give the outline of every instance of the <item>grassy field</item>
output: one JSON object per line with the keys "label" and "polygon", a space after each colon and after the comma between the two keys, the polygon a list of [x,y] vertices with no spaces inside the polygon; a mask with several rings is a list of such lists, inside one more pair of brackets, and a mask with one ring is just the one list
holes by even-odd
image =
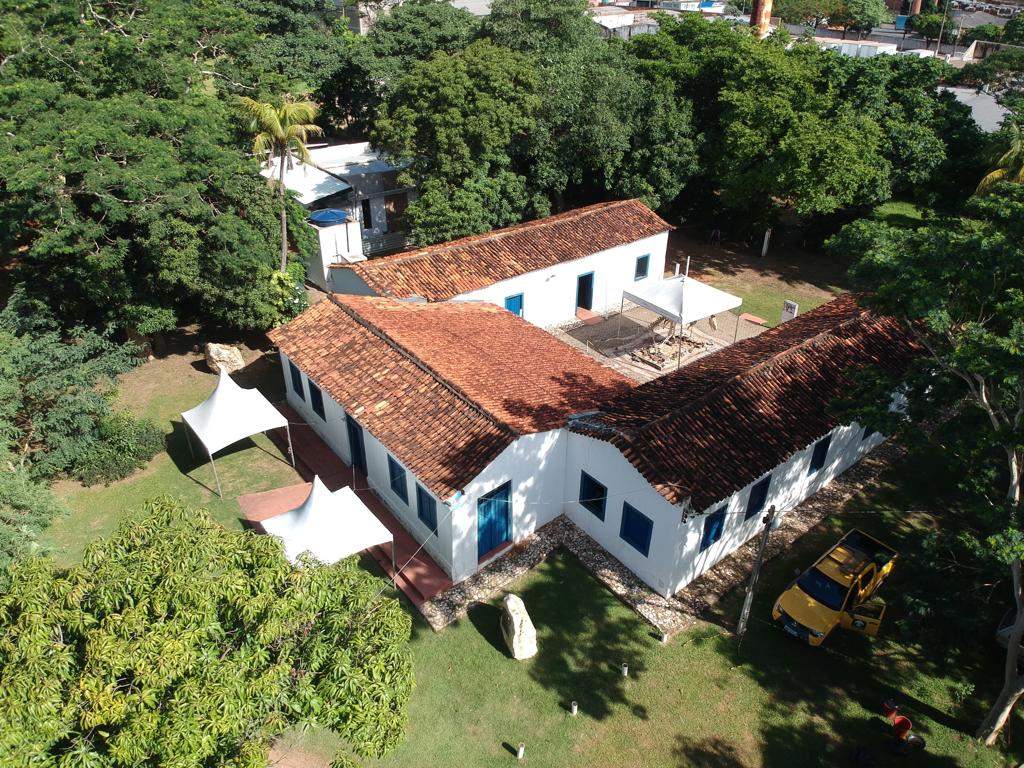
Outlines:
{"label": "grassy field", "polygon": [[[199,403],[213,391],[217,378],[207,370],[200,354],[182,351],[148,363],[123,377],[118,406],[155,421],[167,433],[167,451],[157,455],[147,468],[109,486],[84,487],[71,481],[57,484],[55,490],[70,513],[57,519],[41,538],[60,564],[76,563],[91,540],[112,531],[125,512],[160,494],[170,494],[194,505],[206,506],[218,521],[232,528],[240,525],[237,495],[297,483],[301,480],[267,436],[260,434],[218,453],[216,459],[224,496],[218,499],[212,470],[199,445],[195,460],[191,457],[179,414]],[[254,350],[245,350],[247,369],[234,378],[245,387],[260,385],[272,402],[282,398],[279,375],[268,375],[277,364]]]}
{"label": "grassy field", "polygon": [[[741,596],[736,594],[711,610],[708,622],[662,646],[648,627],[590,576],[569,554],[556,555],[512,587],[524,600],[538,629],[539,655],[517,663],[504,651],[495,604],[479,606],[466,618],[436,635],[417,620],[412,641],[417,688],[412,699],[407,739],[392,755],[368,765],[399,768],[429,765],[490,766],[516,764],[511,752],[520,741],[526,744],[526,764],[541,766],[613,766],[741,768],[822,766],[928,766],[934,768],[994,768],[1021,762],[1020,747],[1010,754],[982,747],[970,737],[999,677],[999,652],[988,636],[946,648],[927,637],[906,639],[899,630],[910,569],[925,567],[912,534],[944,522],[928,511],[939,500],[925,470],[900,466],[885,481],[849,503],[843,512],[799,541],[786,556],[768,563],[753,608],[751,626],[740,649],[731,636]],[[818,650],[796,643],[769,621],[770,606],[798,569],[806,567],[830,543],[852,526],[880,535],[901,550],[901,561],[884,590],[891,609],[880,637],[872,639],[840,631]],[[289,733],[274,751],[282,766],[325,766],[338,743],[328,733]],[[897,758],[887,750],[891,725],[878,715],[882,701],[895,696],[929,746],[925,752]],[[580,715],[573,719],[567,709],[571,700],[579,701]],[[620,676],[620,663],[629,663],[629,679]],[[974,685],[978,696],[963,695]]]}
{"label": "grassy field", "polygon": [[690,256],[690,273],[700,280],[742,298],[743,302],[740,312],[750,313],[768,321],[770,327],[779,323],[784,300],[797,301],[801,312],[809,311],[849,288],[846,277],[847,263],[824,255],[781,245],[772,248],[766,257],[762,258],[730,245],[712,245],[688,233],[676,231],[670,237],[666,266],[671,273],[677,261],[685,268],[686,258]]}

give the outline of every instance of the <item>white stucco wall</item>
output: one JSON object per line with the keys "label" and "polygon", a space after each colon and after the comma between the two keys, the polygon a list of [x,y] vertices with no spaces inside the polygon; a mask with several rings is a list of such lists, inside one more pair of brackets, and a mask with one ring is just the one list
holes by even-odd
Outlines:
{"label": "white stucco wall", "polygon": [[320,264],[316,264],[312,259],[307,270],[308,279],[322,289],[329,290],[330,264],[338,262],[353,262],[365,260],[360,225],[358,221],[349,220],[344,223],[323,227],[318,227],[307,223],[317,231],[320,248]]}
{"label": "white stucco wall", "polygon": [[[619,309],[623,290],[660,281],[664,274],[668,233],[666,232],[571,261],[560,263],[548,268],[531,272],[458,296],[454,300],[478,300],[504,306],[506,297],[522,293],[524,297],[523,318],[540,327],[556,326],[575,320],[577,277],[590,272],[594,272],[593,302],[592,311],[599,313]],[[647,278],[634,281],[636,258],[646,254],[650,256]]]}
{"label": "white stucco wall", "polygon": [[[660,495],[624,456],[611,443],[570,432],[566,464],[565,496],[564,513],[575,523],[657,592],[667,595],[671,590],[671,575],[675,565],[677,536],[682,512]],[[624,501],[652,520],[653,526],[649,551],[646,557],[619,536]],[[604,522],[578,502],[581,471],[585,471],[608,489]]]}
{"label": "white stucco wall", "polygon": [[[763,478],[759,478],[731,496],[711,505],[700,514],[680,523],[675,564],[671,579],[673,593],[682,588],[762,531],[762,514],[745,521],[746,506],[752,487]],[[784,514],[829,483],[885,439],[877,432],[864,441],[864,427],[855,424],[835,428],[824,466],[813,475],[807,475],[814,446],[818,441],[795,453],[773,471],[765,508],[775,505],[778,513]],[[723,506],[727,509],[723,534],[720,540],[702,552],[700,548],[706,517]]]}
{"label": "white stucco wall", "polygon": [[522,436],[510,445],[465,488],[462,497],[452,505],[453,547],[453,581],[459,581],[471,575],[478,569],[477,530],[477,499],[500,486],[511,481],[511,522],[513,543],[520,541],[535,530],[561,514],[564,495],[565,451],[568,435],[564,429]]}
{"label": "white stucco wall", "polygon": [[[453,528],[452,517],[445,502],[424,487],[435,500],[438,529],[436,537],[416,514],[416,476],[405,466],[409,503],[404,502],[390,487],[390,475],[387,462],[388,449],[362,424],[369,486],[407,530],[424,548],[445,571],[451,576]],[[324,402],[325,419],[321,419],[309,405],[308,378],[303,371],[304,401],[293,392],[287,355],[280,353],[288,402],[326,443],[350,466],[352,462],[344,409],[321,388]]]}
{"label": "white stucco wall", "polygon": [[[477,499],[510,481],[512,542],[517,542],[563,513],[655,591],[665,596],[677,592],[761,531],[761,514],[744,520],[747,500],[756,481],[688,519],[653,488],[612,444],[562,429],[523,436],[511,444],[449,503],[437,498],[438,535],[434,536],[415,514],[415,476],[406,468],[409,504],[392,492],[387,462],[388,450],[363,426],[369,486],[433,558],[458,583],[478,570],[477,527]],[[807,474],[815,442],[799,451],[774,470],[765,508],[774,504],[781,515],[823,487],[885,439],[877,433],[863,440],[864,428],[855,424],[834,429],[825,465],[813,475]],[[325,420],[314,413],[307,399],[299,400],[292,389],[287,355],[281,355],[288,402],[346,463],[351,463],[344,410],[324,392]],[[624,501],[653,521],[650,549],[646,557],[619,536]],[[608,488],[604,521],[578,503],[581,470]],[[723,506],[728,510],[721,539],[702,552],[700,548],[706,517]]]}

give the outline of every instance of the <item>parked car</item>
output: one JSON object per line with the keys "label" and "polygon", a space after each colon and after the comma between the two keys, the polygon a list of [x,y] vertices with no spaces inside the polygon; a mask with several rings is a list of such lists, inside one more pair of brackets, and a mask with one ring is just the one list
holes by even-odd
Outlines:
{"label": "parked car", "polygon": [[797,578],[779,598],[773,607],[772,616],[786,632],[814,646],[820,645],[837,626],[874,636],[877,632],[885,613],[885,603],[875,597],[875,593],[891,572],[897,558],[896,551],[874,538],[858,530],[851,530],[810,568]]}

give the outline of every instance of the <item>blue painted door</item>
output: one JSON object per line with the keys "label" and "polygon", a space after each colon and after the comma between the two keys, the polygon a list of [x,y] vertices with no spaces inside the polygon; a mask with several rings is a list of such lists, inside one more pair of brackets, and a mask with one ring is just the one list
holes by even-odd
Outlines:
{"label": "blue painted door", "polygon": [[512,296],[506,297],[505,302],[505,307],[507,310],[520,317],[523,317],[524,298],[523,294],[517,294]]}
{"label": "blue painted door", "polygon": [[478,558],[480,558],[503,544],[511,541],[511,497],[510,482],[505,484],[479,498],[477,503],[478,507]]}
{"label": "blue painted door", "polygon": [[588,310],[592,309],[593,301],[594,273],[592,272],[578,276],[577,284],[576,307],[583,308]]}
{"label": "blue painted door", "polygon": [[352,461],[352,466],[356,467],[366,476],[367,471],[363,431],[362,427],[350,416],[346,413],[346,425],[350,448]]}

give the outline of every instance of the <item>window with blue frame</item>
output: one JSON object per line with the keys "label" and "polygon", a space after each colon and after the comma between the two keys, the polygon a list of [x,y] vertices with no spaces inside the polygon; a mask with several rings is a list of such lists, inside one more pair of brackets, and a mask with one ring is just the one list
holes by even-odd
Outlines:
{"label": "window with blue frame", "polygon": [[653,521],[628,503],[624,503],[620,528],[620,537],[643,555],[648,556],[653,527]]}
{"label": "window with blue frame", "polygon": [[293,391],[300,399],[305,400],[305,395],[303,387],[301,372],[293,362],[289,361],[289,365],[292,389]]}
{"label": "window with blue frame", "polygon": [[724,506],[705,517],[704,528],[700,546],[700,550],[703,551],[721,539],[725,527],[726,511],[726,507]]}
{"label": "window with blue frame", "polygon": [[406,471],[392,456],[388,455],[389,480],[392,491],[408,505],[408,497],[406,475]]}
{"label": "window with blue frame", "polygon": [[321,391],[318,386],[313,383],[311,379],[307,379],[307,383],[309,390],[309,401],[313,410],[322,420],[326,420],[323,397]]}
{"label": "window with blue frame", "polygon": [[607,488],[585,472],[581,472],[579,499],[580,505],[587,509],[602,521],[605,519],[605,512],[607,497]]}
{"label": "window with blue frame", "polygon": [[635,265],[634,280],[637,281],[646,278],[649,272],[649,263],[650,257],[649,254],[637,257]]}
{"label": "window with blue frame", "polygon": [[761,480],[752,487],[748,500],[745,516],[746,521],[759,514],[764,510],[770,486],[771,478],[771,474]]}
{"label": "window with blue frame", "polygon": [[505,298],[505,309],[522,318],[524,311],[524,294],[520,293]]}
{"label": "window with blue frame", "polygon": [[808,475],[814,475],[824,467],[830,446],[831,436],[830,434],[816,443],[813,450],[808,471]]}
{"label": "window with blue frame", "polygon": [[436,501],[418,482],[416,485],[416,496],[417,516],[436,536],[437,530]]}

